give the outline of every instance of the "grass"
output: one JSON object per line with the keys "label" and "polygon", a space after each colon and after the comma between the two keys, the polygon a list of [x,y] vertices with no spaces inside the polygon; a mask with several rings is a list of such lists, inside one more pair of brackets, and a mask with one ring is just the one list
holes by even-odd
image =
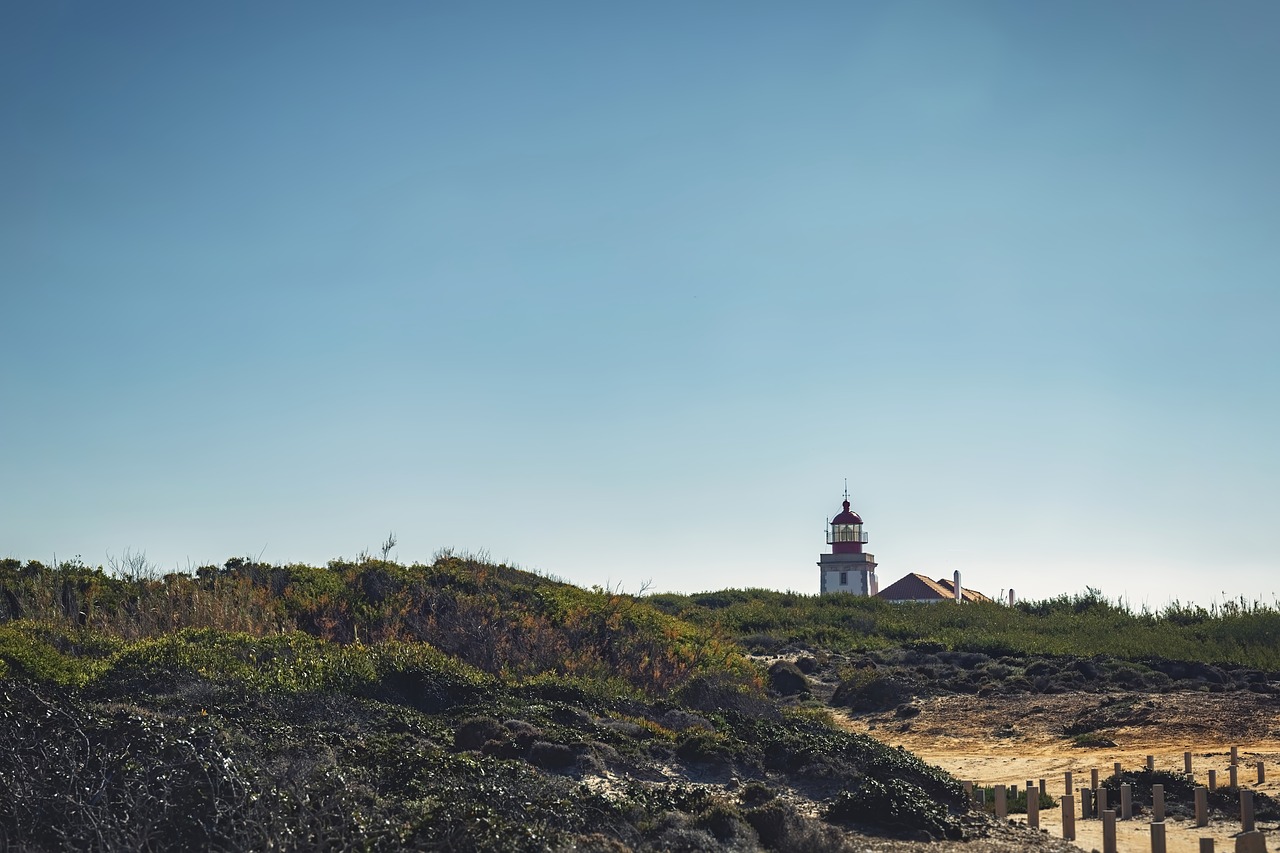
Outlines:
{"label": "grass", "polygon": [[1207,609],[1174,603],[1160,612],[1135,612],[1120,602],[1110,602],[1096,590],[1037,602],[1022,602],[1012,607],[991,603],[892,604],[878,599],[849,596],[812,596],[749,588],[693,595],[659,594],[646,599],[671,616],[728,634],[747,646],[767,650],[784,645],[798,645],[850,653],[897,647],[976,652],[993,656],[1028,655],[1091,657],[1100,655],[1129,660],[1156,658],[1242,666],[1269,671],[1280,671],[1280,610],[1260,602],[1235,601]]}

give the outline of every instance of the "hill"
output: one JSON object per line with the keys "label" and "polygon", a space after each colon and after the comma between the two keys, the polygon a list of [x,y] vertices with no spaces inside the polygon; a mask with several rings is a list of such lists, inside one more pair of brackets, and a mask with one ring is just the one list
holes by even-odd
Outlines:
{"label": "hill", "polygon": [[0,562],[0,692],[0,845],[15,849],[223,848],[512,850],[586,849],[849,849],[846,829],[957,838],[967,832],[960,786],[908,754],[836,728],[821,709],[785,706],[767,694],[759,668],[729,639],[658,610],[642,599],[577,587],[510,568],[446,555],[431,566],[335,561],[324,567],[262,565],[240,559],[185,575],[120,578],[83,565]]}
{"label": "hill", "polygon": [[[896,608],[872,600],[825,599],[759,591],[637,597],[574,585],[482,560],[443,555],[431,565],[406,566],[372,559],[279,567],[238,558],[188,574],[118,576],[80,564],[0,563],[0,846],[22,850],[137,848],[551,850],[852,850],[858,838],[987,839],[987,849],[1059,848],[970,811],[958,781],[910,754],[838,725],[830,709],[892,709],[925,694],[1054,691],[1081,662],[1061,645],[1093,636],[1092,619],[1179,640],[1189,659],[1213,658],[1186,678],[1224,672],[1219,688],[1272,691],[1274,679],[1243,666],[1268,660],[1265,644],[1223,638],[1264,636],[1274,614],[1261,608],[1181,620],[1123,614],[1093,598],[1008,609],[995,606]],[[1154,679],[1157,665],[1085,645],[1094,672]]]}

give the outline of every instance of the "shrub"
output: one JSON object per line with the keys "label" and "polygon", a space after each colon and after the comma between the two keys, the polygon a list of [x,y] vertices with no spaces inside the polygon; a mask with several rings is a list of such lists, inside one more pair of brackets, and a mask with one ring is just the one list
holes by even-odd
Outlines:
{"label": "shrub", "polygon": [[0,675],[8,674],[39,682],[71,686],[83,686],[97,676],[106,666],[102,656],[117,645],[90,632],[29,622],[17,622],[0,625]]}
{"label": "shrub", "polygon": [[544,741],[536,741],[530,745],[528,752],[528,760],[536,766],[551,770],[560,770],[576,764],[578,756],[574,749],[568,746]]}
{"label": "shrub", "polygon": [[715,734],[696,729],[692,729],[678,736],[676,753],[680,758],[688,762],[714,764],[727,763],[732,759],[732,753],[721,737]]}
{"label": "shrub", "polygon": [[901,779],[890,779],[883,781],[866,776],[854,790],[841,791],[827,807],[826,817],[834,821],[844,821],[896,830],[919,830],[933,837],[959,837],[959,827],[948,813],[946,807],[927,795],[920,787]]}
{"label": "shrub", "polygon": [[492,690],[496,680],[424,643],[405,643],[395,642],[372,647],[369,653],[377,681],[367,689],[374,697],[406,704],[428,713],[438,713],[470,702]]}
{"label": "shrub", "polygon": [[459,750],[478,750],[491,740],[507,740],[509,736],[509,730],[496,719],[489,717],[473,717],[463,721],[458,727],[454,736],[454,749]]}
{"label": "shrub", "polygon": [[877,711],[891,709],[913,697],[914,691],[912,684],[898,677],[882,673],[878,669],[856,668],[846,671],[832,698],[830,704],[847,707],[854,711]]}
{"label": "shrub", "polygon": [[757,685],[727,673],[714,673],[694,677],[679,690],[677,697],[682,703],[695,710],[710,712],[733,712],[755,717],[776,717],[779,711],[760,691]]}
{"label": "shrub", "polygon": [[743,816],[756,832],[761,844],[767,849],[784,853],[850,853],[859,849],[854,847],[839,830],[801,814],[788,802],[771,802],[759,807],[748,810]]}
{"label": "shrub", "polygon": [[802,655],[797,659],[795,664],[800,671],[807,675],[812,675],[819,669],[819,662],[817,658],[811,655]]}
{"label": "shrub", "polygon": [[[1013,795],[1006,794],[1006,812],[1012,814],[1019,813],[1024,815],[1027,811],[1027,789],[1021,788]],[[982,799],[985,811],[994,814],[995,808],[995,787],[979,788],[982,793]],[[1046,810],[1058,807],[1058,801],[1048,794],[1039,793],[1037,789],[1036,793],[1039,810]]]}
{"label": "shrub", "polygon": [[792,696],[804,694],[808,694],[810,690],[807,678],[797,665],[785,660],[780,660],[773,663],[768,669],[768,683],[771,690],[783,696]]}

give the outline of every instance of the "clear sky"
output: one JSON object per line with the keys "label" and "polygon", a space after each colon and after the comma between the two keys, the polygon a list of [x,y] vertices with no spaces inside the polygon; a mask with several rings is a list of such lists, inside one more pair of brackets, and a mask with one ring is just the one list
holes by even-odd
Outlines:
{"label": "clear sky", "polygon": [[396,531],[400,562],[427,561],[439,547],[475,551],[576,582],[685,591],[751,586],[816,592],[825,520],[838,511],[845,477],[886,584],[911,570],[1037,598],[1094,587],[1137,605],[1280,593],[1280,108],[1280,3],[1258,2],[958,2],[204,3],[11,0],[0,13],[0,556],[104,563],[128,548],[171,570],[250,555],[278,563],[352,557]]}

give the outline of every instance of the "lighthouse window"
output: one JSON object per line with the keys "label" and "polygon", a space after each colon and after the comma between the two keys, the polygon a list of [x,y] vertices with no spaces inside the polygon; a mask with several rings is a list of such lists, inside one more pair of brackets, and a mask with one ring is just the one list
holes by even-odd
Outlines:
{"label": "lighthouse window", "polygon": [[840,581],[839,581],[841,585],[848,585],[848,572],[840,572]]}
{"label": "lighthouse window", "polygon": [[834,541],[843,542],[859,542],[861,537],[860,525],[834,525]]}

